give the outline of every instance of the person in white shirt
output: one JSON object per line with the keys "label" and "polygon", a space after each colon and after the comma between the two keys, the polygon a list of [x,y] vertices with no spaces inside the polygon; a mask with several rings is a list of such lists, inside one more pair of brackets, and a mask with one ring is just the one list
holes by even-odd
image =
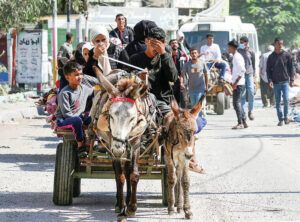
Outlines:
{"label": "person in white shirt", "polygon": [[207,44],[202,46],[201,47],[200,52],[200,56],[204,56],[205,57],[205,61],[209,61],[208,66],[208,68],[210,68],[215,64],[214,66],[220,70],[220,79],[223,80],[224,80],[225,73],[226,69],[226,65],[223,61],[222,63],[221,51],[219,45],[214,43],[214,38],[213,34],[207,34],[206,39],[207,37]]}
{"label": "person in white shirt", "polygon": [[246,71],[244,59],[241,54],[237,51],[237,49],[239,45],[237,41],[233,40],[228,43],[228,52],[232,54],[233,54],[232,67],[232,77],[233,99],[233,105],[236,112],[238,123],[237,125],[232,128],[233,129],[240,129],[247,128],[248,126],[246,122],[246,117],[244,112],[242,111],[241,102],[242,93],[244,89],[245,85],[245,73]]}

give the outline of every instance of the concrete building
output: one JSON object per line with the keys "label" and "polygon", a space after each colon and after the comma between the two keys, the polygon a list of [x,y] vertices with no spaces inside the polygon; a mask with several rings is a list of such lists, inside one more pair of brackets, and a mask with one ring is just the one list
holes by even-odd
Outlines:
{"label": "concrete building", "polygon": [[218,0],[89,0],[89,4],[107,6],[109,5],[114,6],[139,7],[173,7],[178,8],[179,12],[179,16],[194,16],[195,14],[200,12],[210,7],[215,4]]}

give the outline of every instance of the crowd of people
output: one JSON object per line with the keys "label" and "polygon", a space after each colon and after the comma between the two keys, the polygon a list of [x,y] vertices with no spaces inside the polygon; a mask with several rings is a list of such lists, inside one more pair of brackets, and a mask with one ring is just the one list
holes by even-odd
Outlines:
{"label": "crowd of people", "polygon": [[[156,98],[156,105],[160,113],[165,116],[170,110],[170,105],[172,98],[176,99],[180,107],[185,108],[193,107],[208,91],[208,73],[213,66],[219,70],[219,82],[224,83],[226,72],[231,71],[230,77],[233,90],[233,104],[237,117],[237,124],[232,129],[248,128],[247,119],[254,120],[254,102],[256,82],[256,73],[255,54],[249,44],[247,36],[240,37],[239,41],[233,40],[228,43],[228,55],[232,55],[228,61],[223,60],[220,48],[215,42],[213,34],[208,33],[206,37],[207,41],[200,49],[189,46],[182,32],[178,31],[176,39],[171,39],[167,45],[166,40],[166,33],[152,21],[143,20],[136,24],[133,29],[128,26],[126,18],[123,14],[117,14],[115,20],[118,26],[110,32],[103,26],[95,26],[90,29],[90,41],[78,44],[74,52],[72,46],[72,33],[67,33],[65,42],[61,47],[58,54],[59,60],[60,91],[58,99],[57,125],[61,127],[73,124],[76,134],[79,150],[85,153],[82,125],[90,123],[90,118],[83,113],[91,107],[92,86],[99,83],[93,66],[99,67],[104,76],[115,69],[122,69],[130,72],[134,70],[133,66],[144,69],[140,74],[142,80],[147,74],[151,92]],[[261,95],[264,107],[271,106],[276,106],[279,121],[278,126],[289,123],[288,118],[288,87],[293,85],[294,71],[297,67],[293,61],[298,58],[289,54],[283,50],[283,39],[275,39],[274,44],[268,47],[268,52],[261,56],[259,67]],[[202,168],[198,164],[194,158],[191,162],[191,167],[197,172],[202,172]],[[281,110],[281,99],[283,95],[284,111]],[[246,113],[246,103],[248,103],[248,108]],[[203,118],[201,113],[199,118]]]}
{"label": "crowd of people", "polygon": [[[59,54],[59,66],[60,84],[58,98],[58,110],[56,116],[57,126],[62,128],[72,126],[75,132],[76,138],[78,144],[79,154],[83,157],[87,155],[87,150],[83,135],[83,126],[89,124],[91,120],[89,116],[85,115],[85,111],[90,109],[90,99],[92,86],[99,83],[97,76],[93,67],[96,66],[101,70],[102,74],[106,75],[115,69],[122,69],[129,72],[134,71],[134,66],[146,70],[138,74],[142,80],[148,75],[149,88],[150,92],[155,98],[155,104],[160,115],[164,116],[171,111],[170,104],[175,94],[178,103],[185,107],[195,105],[207,90],[207,80],[205,66],[198,61],[199,53],[198,49],[190,48],[186,42],[182,33],[178,33],[178,39],[171,40],[169,45],[166,44],[166,33],[152,21],[143,20],[136,24],[133,29],[129,28],[126,23],[126,18],[121,14],[116,15],[117,28],[110,32],[103,26],[95,26],[90,29],[90,42],[80,43],[72,55],[70,55],[72,40],[72,36],[69,32],[66,36],[66,42],[61,48]],[[201,173],[203,170],[198,164],[195,157],[191,160],[190,167],[193,171]],[[183,88],[191,93],[193,100],[190,105],[188,99],[182,100]],[[131,64],[131,67],[125,64]],[[191,78],[193,81],[187,81]]]}

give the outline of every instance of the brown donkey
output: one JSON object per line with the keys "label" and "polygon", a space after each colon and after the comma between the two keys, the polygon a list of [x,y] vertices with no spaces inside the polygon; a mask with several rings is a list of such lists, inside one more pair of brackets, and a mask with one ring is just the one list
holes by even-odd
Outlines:
{"label": "brown donkey", "polygon": [[192,219],[192,213],[190,208],[189,193],[189,188],[190,184],[188,171],[189,161],[193,155],[192,151],[195,144],[194,134],[197,130],[197,125],[196,120],[202,107],[202,103],[205,97],[203,96],[195,106],[190,110],[184,110],[179,108],[175,100],[173,100],[171,105],[172,111],[165,118],[165,124],[167,132],[165,143],[166,150],[165,154],[165,158],[167,169],[168,191],[168,212],[171,216],[174,212],[174,205],[177,206],[177,211],[179,214],[183,208],[186,219]]}

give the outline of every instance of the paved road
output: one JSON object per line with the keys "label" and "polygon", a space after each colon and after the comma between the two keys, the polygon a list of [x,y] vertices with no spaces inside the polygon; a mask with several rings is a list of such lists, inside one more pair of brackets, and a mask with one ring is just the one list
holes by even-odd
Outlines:
{"label": "paved road", "polygon": [[[195,221],[300,221],[300,124],[292,124],[288,126],[276,127],[276,120],[275,109],[257,109],[255,121],[249,123],[250,129],[238,131],[231,130],[231,126],[236,123],[233,110],[228,110],[224,116],[208,115],[208,125],[202,133],[197,144],[197,156],[208,174],[200,175],[191,172],[191,200]],[[2,124],[0,138],[0,221],[28,222],[53,221],[115,221],[114,206],[115,187],[113,180],[83,180],[82,187],[83,195],[75,199],[73,206],[57,207],[52,204],[53,174],[56,145],[58,141],[53,135],[43,119],[25,120],[16,123]],[[160,182],[143,180],[139,182],[138,193],[139,208],[135,218],[130,218],[129,221],[179,221],[183,220],[183,215],[168,216],[166,208],[161,206],[161,197]]]}

